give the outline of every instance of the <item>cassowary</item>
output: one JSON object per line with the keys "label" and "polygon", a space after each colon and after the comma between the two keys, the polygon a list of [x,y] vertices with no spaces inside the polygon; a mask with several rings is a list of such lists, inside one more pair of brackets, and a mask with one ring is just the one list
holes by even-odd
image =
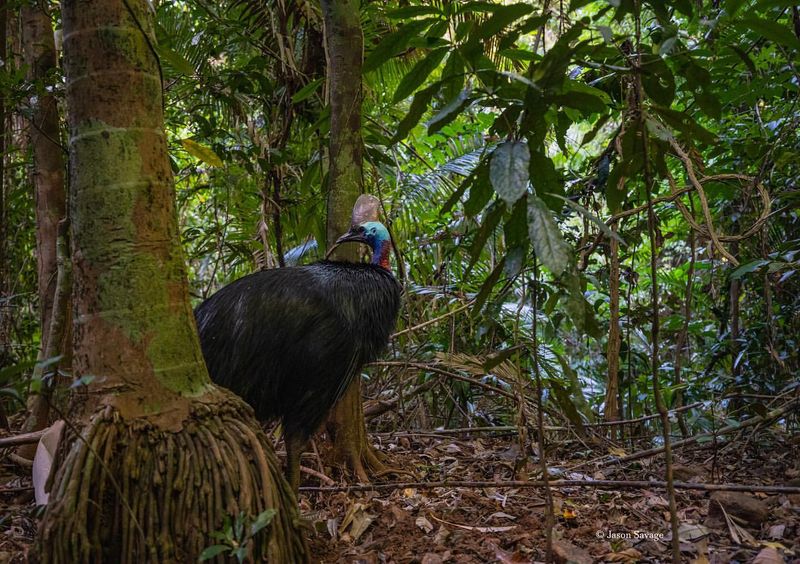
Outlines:
{"label": "cassowary", "polygon": [[296,492],[299,486],[299,460],[309,439],[366,363],[376,359],[386,346],[395,323],[400,303],[400,287],[389,267],[390,236],[384,225],[376,221],[369,221],[352,227],[337,243],[358,242],[367,244],[372,250],[371,264],[337,262],[324,260],[309,265],[261,271],[244,277],[223,288],[197,307],[195,313],[202,349],[212,380],[239,395],[253,407],[257,418],[263,421],[279,419],[282,424],[287,454],[287,478]]}

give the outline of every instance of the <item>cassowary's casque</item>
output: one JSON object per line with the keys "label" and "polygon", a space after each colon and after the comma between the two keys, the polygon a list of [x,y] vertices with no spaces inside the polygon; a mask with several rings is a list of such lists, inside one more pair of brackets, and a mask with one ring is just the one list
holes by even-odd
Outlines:
{"label": "cassowary's casque", "polygon": [[299,484],[299,457],[306,444],[365,363],[374,360],[386,346],[396,320],[400,302],[400,286],[389,269],[390,238],[387,230],[380,222],[370,221],[354,227],[336,242],[363,242],[371,247],[373,255],[371,264],[323,261],[304,266],[266,270],[243,277],[222,289],[198,306],[195,312],[203,354],[213,381],[238,394],[254,408],[256,416],[262,420],[280,419],[283,427],[287,453],[287,477],[296,491]]}

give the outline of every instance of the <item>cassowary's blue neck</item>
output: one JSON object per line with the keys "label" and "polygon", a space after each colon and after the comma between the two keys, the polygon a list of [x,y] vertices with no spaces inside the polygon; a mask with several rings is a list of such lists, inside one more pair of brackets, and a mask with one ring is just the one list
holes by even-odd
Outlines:
{"label": "cassowary's blue neck", "polygon": [[373,250],[371,264],[373,264],[381,267],[388,271],[391,271],[389,256],[391,248],[391,243],[389,239],[384,239],[376,241]]}

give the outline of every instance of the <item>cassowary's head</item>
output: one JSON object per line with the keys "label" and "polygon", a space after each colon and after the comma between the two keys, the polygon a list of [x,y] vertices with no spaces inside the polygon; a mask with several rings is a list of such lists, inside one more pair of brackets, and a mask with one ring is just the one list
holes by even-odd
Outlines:
{"label": "cassowary's head", "polygon": [[347,242],[357,242],[365,244],[371,248],[373,256],[372,263],[389,270],[389,253],[391,246],[391,241],[389,233],[386,227],[381,223],[377,221],[369,221],[353,227],[345,234],[336,241],[336,245]]}

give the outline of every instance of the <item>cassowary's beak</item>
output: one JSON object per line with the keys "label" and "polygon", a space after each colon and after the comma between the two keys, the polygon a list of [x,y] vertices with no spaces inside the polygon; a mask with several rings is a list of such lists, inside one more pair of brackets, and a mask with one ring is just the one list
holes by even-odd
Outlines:
{"label": "cassowary's beak", "polygon": [[328,251],[325,258],[327,259],[339,245],[343,243],[350,242],[367,243],[366,239],[362,233],[358,231],[358,227],[354,227],[349,231],[340,237],[339,237],[333,245]]}
{"label": "cassowary's beak", "polygon": [[339,245],[346,242],[352,242],[367,243],[366,239],[364,236],[363,232],[359,232],[356,226],[336,240],[335,245]]}

